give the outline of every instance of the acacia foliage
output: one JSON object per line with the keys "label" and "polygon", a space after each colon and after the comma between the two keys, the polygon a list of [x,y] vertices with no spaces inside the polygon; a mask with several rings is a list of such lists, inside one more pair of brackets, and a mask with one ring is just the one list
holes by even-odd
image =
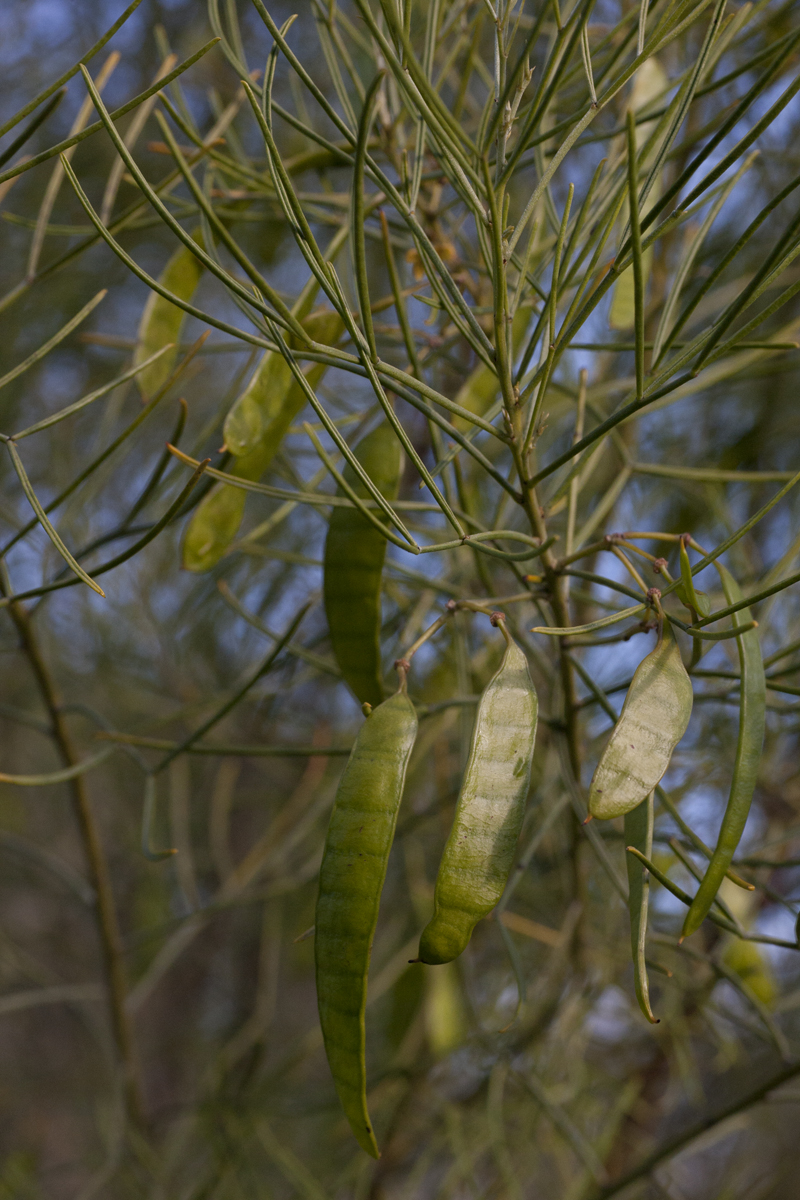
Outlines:
{"label": "acacia foliage", "polygon": [[[119,384],[80,411],[3,451],[3,587],[28,599],[4,606],[4,773],[37,776],[126,744],[76,781],[26,787],[2,782],[4,1084],[9,1109],[3,1182],[10,1195],[590,1195],[663,1148],[664,1159],[636,1185],[644,1196],[675,1185],[690,1196],[790,1194],[792,1105],[756,1105],[761,1080],[780,1080],[797,1039],[794,952],[710,928],[678,947],[683,906],[653,884],[649,951],[654,1027],[635,1008],[626,911],[615,888],[625,876],[621,829],[581,830],[576,813],[647,634],[616,641],[615,627],[562,643],[529,633],[532,626],[588,624],[643,595],[618,546],[599,547],[563,570],[558,561],[618,530],[686,533],[711,550],[743,527],[796,471],[796,254],[797,4],[654,4],[641,17],[638,9],[444,3],[304,7],[274,61],[273,146],[239,79],[250,74],[257,108],[273,38],[255,6],[181,7],[165,30],[135,13],[88,67],[111,111],[143,91],[174,49],[178,67],[218,33],[223,39],[164,90],[125,163],[103,128],[79,145],[55,189],[56,156],[20,174],[4,194],[3,379],[107,288],[108,294],[48,352],[6,383],[3,433],[22,432],[129,371],[148,288],[100,237],[65,174],[69,169],[118,248],[153,279],[180,246],[174,223],[207,255],[168,391],[144,409],[134,381]],[[307,756],[308,747],[347,748],[360,721],[331,656],[319,596],[327,507],[295,493],[336,487],[300,421],[308,421],[337,471],[384,395],[391,395],[410,461],[394,512],[418,546],[457,543],[422,556],[389,547],[384,574],[381,642],[386,668],[449,599],[525,596],[505,608],[530,659],[543,709],[522,861],[503,919],[483,923],[458,967],[409,972],[468,749],[474,700],[500,659],[499,634],[461,612],[416,662],[412,690],[423,717],[376,940],[368,1031],[374,1075],[370,1103],[385,1155],[372,1167],[349,1142],[320,1050],[309,939],[324,830],[343,755]],[[166,440],[223,471],[222,422],[281,323],[327,243],[345,232],[327,302],[350,321],[315,399],[297,418],[226,554],[210,574],[180,573],[180,536],[205,483],[163,451]],[[747,933],[792,943],[795,882],[797,594],[789,587],[754,605],[769,681],[767,732],[751,822],[736,867],[758,886],[721,895]],[[695,713],[656,803],[654,866],[689,892],[705,861],[689,833],[714,842],[733,767],[738,717],[735,641],[722,641],[694,666]],[[796,498],[791,490],[725,557],[747,597],[771,589],[796,570]],[[81,74],[0,172],[67,139],[87,94]],[[746,1104],[736,1144],[671,1141],[727,1104]],[[8,86],[17,109],[60,74],[51,53],[27,57],[19,36],[21,69]],[[633,110],[641,252],[630,253],[628,108]],[[515,382],[532,457],[517,470],[498,400],[514,422]],[[52,511],[53,533],[31,524],[31,502],[49,505],[96,464]],[[98,7],[88,5],[67,68],[90,44]],[[553,534],[550,558],[520,564],[509,556]],[[676,543],[639,542],[679,577]],[[512,531],[512,539],[461,544],[464,531]],[[275,649],[306,601],[313,603],[287,648]],[[727,604],[708,572],[701,578],[715,612]],[[358,122],[380,68],[358,159]],[[48,101],[3,136],[6,149]],[[199,753],[209,742],[259,753]],[[128,140],[142,104],[118,120]],[[481,432],[453,403],[495,424]],[[77,566],[105,590],[104,600],[78,579]],[[97,741],[97,732],[122,732],[134,742]],[[195,747],[184,744],[227,708]],[[194,173],[189,187],[169,139]],[[373,347],[386,369],[370,380]]]}

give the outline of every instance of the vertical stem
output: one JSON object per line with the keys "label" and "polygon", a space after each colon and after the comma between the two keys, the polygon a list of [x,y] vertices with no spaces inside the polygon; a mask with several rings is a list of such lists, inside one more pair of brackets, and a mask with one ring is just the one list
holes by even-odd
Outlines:
{"label": "vertical stem", "polygon": [[[139,1125],[144,1125],[144,1110],[131,1030],[126,1009],[127,982],[122,941],[114,901],[110,872],[86,789],[85,778],[81,774],[69,782],[74,810],[78,823],[92,883],[96,893],[96,912],[108,986],[110,1018],[119,1057],[124,1071],[126,1100],[129,1116]],[[52,735],[64,764],[72,767],[78,760],[62,714],[54,683],[42,656],[29,614],[20,603],[9,605],[9,612],[21,638],[22,646],[38,686],[52,725]]]}
{"label": "vertical stem", "polygon": [[[506,281],[506,263],[507,247],[503,240],[502,213],[504,190],[502,186],[495,193],[487,162],[484,158],[482,166],[491,222],[493,307],[495,334],[495,364],[505,408],[507,429],[511,439],[510,445],[521,488],[524,507],[533,533],[542,540],[546,540],[547,532],[541,508],[530,480],[529,459],[531,451],[530,440],[523,430],[519,391],[513,384],[508,345],[508,301]],[[577,701],[574,678],[565,640],[559,638],[560,673],[564,697],[564,720],[571,764],[576,777],[580,779],[580,760],[577,730]],[[569,626],[565,578],[555,570],[555,559],[550,551],[544,551],[541,560],[555,618],[558,625]],[[563,244],[574,189],[571,184],[559,235],[559,246]],[[553,304],[557,303],[558,267],[556,263],[551,299]]]}
{"label": "vertical stem", "polygon": [[371,358],[373,363],[378,361],[378,355],[370,303],[365,236],[365,224],[366,218],[364,193],[365,171],[365,160],[374,107],[385,74],[380,71],[373,81],[366,95],[359,125],[352,189],[351,220],[351,240],[353,255],[355,281],[359,299],[361,322]]}
{"label": "vertical stem", "polygon": [[549,330],[547,349],[546,368],[540,382],[529,420],[525,445],[534,446],[537,436],[536,431],[547,389],[556,364],[556,318],[561,278],[561,261],[574,192],[574,185],[570,183],[564,211],[560,225],[555,248],[551,281],[551,287],[546,308]]}
{"label": "vertical stem", "polygon": [[561,263],[564,245],[574,192],[574,184],[570,183],[564,210],[555,248],[552,275],[549,314],[549,322],[550,344],[554,345],[556,338],[556,317],[561,279]]}
{"label": "vertical stem", "polygon": [[[574,539],[578,496],[580,484],[579,474],[576,473],[570,483],[567,522],[565,541],[565,555],[570,555],[574,549]],[[587,369],[582,367],[579,377],[579,389],[577,406],[576,421],[573,437],[573,445],[583,437],[587,383]]]}
{"label": "vertical stem", "polygon": [[631,245],[633,260],[635,323],[635,354],[636,398],[642,399],[644,384],[644,283],[643,260],[638,194],[638,171],[634,113],[628,109],[626,126],[627,138],[629,209]]}
{"label": "vertical stem", "polygon": [[[580,780],[580,761],[577,724],[577,700],[573,671],[568,652],[568,639],[559,637],[560,673],[564,698],[564,721],[571,765],[576,778]],[[534,535],[543,540],[547,537],[547,530],[534,488],[529,481],[528,464],[520,448],[519,439],[515,437],[511,444],[511,448],[523,495],[523,504]],[[570,625],[565,576],[559,574],[555,568],[555,558],[551,550],[544,550],[540,560],[544,569],[545,581],[550,593],[550,600],[557,625],[566,626]]]}
{"label": "vertical stem", "polygon": [[[453,625],[453,643],[455,652],[456,684],[460,694],[465,695],[472,691],[472,677],[464,617],[459,613],[455,613]],[[474,722],[474,710],[464,706],[458,711],[459,739],[459,772],[463,773],[467,765]]]}
{"label": "vertical stem", "polygon": [[493,315],[495,342],[495,365],[506,411],[515,429],[519,424],[519,405],[518,392],[513,385],[508,343],[508,301],[506,281],[506,247],[503,240],[502,214],[505,188],[501,187],[496,194],[489,171],[488,161],[484,158],[482,164],[491,224]]}

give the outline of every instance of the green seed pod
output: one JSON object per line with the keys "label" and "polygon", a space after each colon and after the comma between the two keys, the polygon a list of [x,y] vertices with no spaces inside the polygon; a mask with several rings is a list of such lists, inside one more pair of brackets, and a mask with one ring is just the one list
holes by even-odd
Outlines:
{"label": "green seed pod", "polygon": [[[229,469],[231,474],[247,480],[258,481],[270,465],[294,419],[306,404],[306,396],[282,355],[267,352],[243,393],[235,402],[225,422],[226,447],[236,456]],[[194,572],[204,572],[215,566],[237,534],[242,520],[247,494],[245,490],[218,483],[201,502],[186,529],[182,551],[183,567]],[[306,317],[302,323],[316,341],[334,345],[344,328],[339,315],[332,311],[322,311]],[[328,367],[315,363],[306,368],[305,374],[310,386],[316,388]]]}
{"label": "green seed pod", "polygon": [[[267,351],[243,392],[230,409],[224,424],[224,437],[227,448],[237,457],[247,456],[261,446],[272,447],[272,457],[282,441],[290,424],[305,405],[306,397],[302,387],[296,382],[288,364],[281,354]],[[330,309],[309,314],[301,323],[313,340],[328,345],[334,345],[342,334],[343,324],[339,314]],[[319,383],[327,368],[324,364],[312,364],[305,373],[312,388]],[[289,338],[289,347],[296,351],[300,349],[296,338]]]}
{"label": "green seed pod", "polygon": [[416,967],[417,978],[424,978],[425,990],[424,1022],[429,1048],[434,1058],[438,1060],[446,1057],[465,1041],[469,1028],[462,995],[457,965],[451,962],[443,965],[440,970],[422,973]]}
{"label": "green seed pod", "polygon": [[360,730],[340,783],[330,821],[321,867],[316,915],[315,946],[317,996],[324,1046],[339,1097],[356,1139],[366,1152],[377,1158],[379,1153],[366,1104],[365,1015],[369,962],[383,884],[409,759],[417,733],[417,717],[403,685],[398,692],[373,710]]}
{"label": "green seed pod", "polygon": [[675,747],[685,733],[691,714],[693,699],[692,686],[670,627],[665,620],[660,641],[638,666],[631,682],[620,717],[595,771],[590,788],[589,811],[594,818],[607,819],[623,815],[640,805],[660,781],[666,771]]}
{"label": "green seed pod", "polygon": [[[384,698],[380,649],[381,603],[381,580],[387,540],[356,508],[338,507],[332,510],[324,552],[324,602],[334,656],[345,680],[359,701],[378,706]],[[359,442],[354,452],[358,461],[383,495],[391,501],[398,492],[402,462],[402,450],[389,423],[383,422]],[[369,498],[366,488],[348,463],[343,472],[344,479],[360,498]]]}
{"label": "green seed pod", "polygon": [[[142,362],[170,343],[174,343],[174,347],[137,376],[137,382],[143,397],[148,400],[168,379],[174,368],[178,353],[178,343],[186,314],[183,310],[155,292],[151,292],[146,302],[140,322],[134,356],[134,365]],[[190,301],[199,283],[203,269],[202,262],[183,244],[171,256],[159,277],[159,282],[174,295],[185,301]],[[192,236],[198,245],[202,245],[201,232],[195,231]]]}
{"label": "green seed pod", "polygon": [[[758,635],[754,627],[737,636],[741,678],[739,728],[736,757],[730,792],[717,843],[705,874],[686,916],[682,933],[685,937],[696,931],[708,913],[730,865],[744,830],[755,787],[765,731],[766,692],[765,674]],[[724,591],[729,604],[736,604],[743,599],[737,580],[720,564],[715,564],[720,575]],[[743,625],[752,620],[750,608],[740,610]]]}
{"label": "green seed pod", "polygon": [[722,961],[741,978],[743,982],[759,1001],[768,1008],[773,1006],[778,994],[776,982],[770,963],[760,946],[730,935],[722,954]]}
{"label": "green seed pod", "polygon": [[[636,112],[644,108],[663,93],[668,84],[667,77],[658,59],[651,57],[644,61],[635,74],[629,103],[632,111]],[[635,317],[633,268],[629,267],[620,277],[613,287],[609,318],[609,327],[618,330],[633,330]],[[641,148],[650,136],[655,126],[655,121],[637,123],[635,139],[637,149]],[[645,289],[652,268],[653,248],[649,246],[642,255],[642,271]],[[661,190],[661,180],[659,175],[653,182],[648,203],[653,204],[659,197]],[[647,160],[654,155],[652,150]]]}
{"label": "green seed pod", "polygon": [[[203,572],[209,570],[219,561],[225,550],[235,538],[242,520],[247,493],[242,489],[217,482],[197,507],[185,531],[182,549],[183,568],[195,572]],[[233,470],[240,477],[257,479],[258,475],[244,475],[241,470]]]}
{"label": "green seed pod", "polygon": [[508,879],[523,818],[529,786],[538,715],[538,700],[524,653],[509,637],[502,625],[508,644],[501,666],[485,688],[478,708],[470,753],[453,824],[444,849],[436,881],[434,916],[421,935],[419,957],[423,963],[436,964],[450,962],[463,952],[478,921],[490,913],[500,899]]}

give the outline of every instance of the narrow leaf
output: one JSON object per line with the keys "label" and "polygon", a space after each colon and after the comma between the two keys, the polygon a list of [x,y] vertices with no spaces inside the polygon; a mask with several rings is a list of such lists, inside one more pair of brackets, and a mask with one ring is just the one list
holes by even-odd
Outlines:
{"label": "narrow leaf", "polygon": [[[658,1022],[652,1011],[650,1003],[646,959],[647,926],[649,903],[649,872],[633,855],[627,855],[626,860],[629,888],[629,908],[631,928],[631,938],[636,996],[640,1007],[648,1021],[654,1024]],[[639,806],[626,814],[624,820],[624,833],[626,844],[637,847],[648,859],[652,857],[653,824],[654,812],[653,792]]]}
{"label": "narrow leaf", "polygon": [[31,485],[13,441],[9,440],[6,444],[15,470],[22,486],[24,492],[40,523],[60,555],[75,574],[94,591],[101,596],[105,598],[105,593],[83,569],[70,552],[49,520]]}

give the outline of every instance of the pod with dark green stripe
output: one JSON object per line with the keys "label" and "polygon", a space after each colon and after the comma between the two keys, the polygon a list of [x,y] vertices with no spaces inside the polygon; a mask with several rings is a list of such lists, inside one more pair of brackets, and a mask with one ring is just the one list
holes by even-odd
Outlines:
{"label": "pod with dark green stripe", "polygon": [[363,1149],[377,1159],[379,1153],[366,1103],[365,1016],[369,962],[381,895],[408,763],[417,732],[417,716],[402,681],[399,691],[371,712],[359,733],[338,788],[327,835],[321,867],[315,929],[315,953],[318,1006],[325,1048],[339,1098],[354,1134]]}
{"label": "pod with dark green stripe", "polygon": [[[682,936],[686,937],[697,930],[709,911],[737,849],[748,817],[757,778],[765,731],[766,693],[765,675],[759,639],[754,626],[737,635],[741,680],[739,707],[739,733],[731,788],[717,843],[703,878],[684,921]],[[728,605],[738,604],[743,597],[738,583],[726,568],[716,563]],[[739,614],[744,625],[752,620],[750,608],[742,608]]]}
{"label": "pod with dark green stripe", "polygon": [[[325,546],[323,593],[333,653],[344,678],[359,701],[376,707],[384,698],[380,645],[382,574],[387,542],[379,530],[356,507],[335,507],[331,514]],[[402,464],[402,449],[389,423],[385,420],[354,446],[355,457],[384,497],[392,501],[397,495]],[[361,499],[369,499],[367,488],[350,465],[346,464],[342,477]]]}

